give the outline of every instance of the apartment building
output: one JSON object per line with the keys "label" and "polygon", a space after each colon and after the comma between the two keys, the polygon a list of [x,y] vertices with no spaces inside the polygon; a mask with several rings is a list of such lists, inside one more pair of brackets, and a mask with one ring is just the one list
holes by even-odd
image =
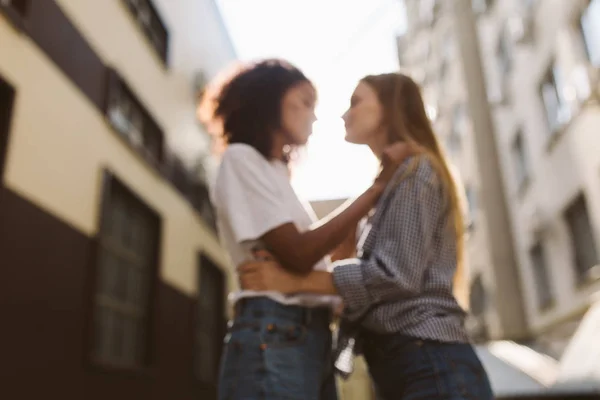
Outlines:
{"label": "apartment building", "polygon": [[230,280],[226,272],[228,262],[215,233],[213,213],[197,161],[207,152],[207,139],[196,119],[196,101],[203,82],[236,57],[235,53],[213,0],[180,0],[174,8],[170,0],[2,0],[0,4],[0,240],[2,340],[2,391],[10,397],[27,399],[58,395],[65,399],[132,399],[137,398],[216,399],[216,373],[226,321],[225,298]]}
{"label": "apartment building", "polygon": [[599,93],[600,45],[600,0],[494,0],[473,1],[480,48],[483,60],[498,149],[518,261],[526,311],[531,331],[540,346],[554,356],[560,356],[591,302],[593,293],[600,289],[600,137],[597,130],[600,123]]}
{"label": "apartment building", "polygon": [[401,69],[409,73],[421,86],[430,117],[437,135],[464,188],[464,193],[468,209],[464,211],[468,218],[466,251],[471,287],[471,315],[467,324],[474,340],[505,339],[523,340],[527,338],[528,332],[520,294],[518,270],[512,247],[511,231],[507,219],[507,209],[504,201],[502,181],[494,164],[493,131],[484,114],[490,110],[473,109],[472,105],[486,103],[485,92],[475,91],[470,83],[474,78],[464,67],[465,60],[461,40],[461,26],[454,13],[455,1],[417,0],[405,0],[408,25],[406,32],[398,38],[398,52]]}

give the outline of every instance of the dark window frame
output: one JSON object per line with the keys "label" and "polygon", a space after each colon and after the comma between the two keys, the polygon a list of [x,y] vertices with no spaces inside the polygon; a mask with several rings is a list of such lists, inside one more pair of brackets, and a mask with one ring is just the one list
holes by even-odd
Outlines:
{"label": "dark window frame", "polygon": [[[30,7],[30,0],[0,0],[0,13],[5,15],[9,19],[13,25],[17,30],[24,30],[26,26],[25,25],[25,21],[29,11]],[[3,3],[7,1],[7,5]]]}
{"label": "dark window frame", "polygon": [[[138,375],[150,375],[155,361],[155,351],[154,344],[156,331],[155,320],[158,303],[159,269],[161,252],[162,232],[162,221],[159,214],[151,208],[125,184],[109,171],[105,170],[103,178],[102,195],[99,217],[99,229],[94,241],[90,277],[88,281],[88,316],[86,326],[86,358],[89,365],[94,368],[119,373],[132,373]],[[99,282],[98,276],[101,267],[100,263],[103,246],[103,233],[107,228],[107,220],[110,210],[110,201],[115,190],[120,191],[132,201],[138,205],[154,219],[156,231],[154,235],[155,245],[149,259],[147,272],[149,276],[148,285],[146,292],[145,319],[143,326],[145,330],[142,359],[138,364],[126,365],[100,359],[94,355],[94,348],[97,338],[97,333],[95,329],[96,318],[98,317],[96,300]]]}
{"label": "dark window frame", "polygon": [[[552,276],[549,269],[549,266],[545,251],[545,247],[542,241],[539,240],[533,244],[528,253],[532,268],[536,284],[535,290],[538,309],[542,311],[552,308],[555,303],[555,295],[552,283]],[[542,288],[545,290],[542,292]]]}
{"label": "dark window frame", "polygon": [[473,185],[467,184],[465,187],[465,196],[467,201],[468,213],[468,220],[466,226],[468,231],[471,232],[475,229],[477,217],[478,205],[478,195],[477,191]]}
{"label": "dark window frame", "polygon": [[4,172],[9,143],[9,138],[10,136],[16,100],[16,89],[6,80],[0,75],[0,186],[3,185],[4,179]]}
{"label": "dark window frame", "polygon": [[210,198],[208,186],[205,180],[205,172],[201,171],[198,164],[193,168],[189,168],[176,156],[172,154],[166,153],[164,161],[161,168],[161,173],[164,177],[176,190],[180,194],[190,203],[207,226],[215,232],[217,231],[215,210]]}
{"label": "dark window frame", "polygon": [[[192,367],[193,375],[204,391],[216,392],[218,375],[223,339],[226,332],[226,318],[225,314],[226,310],[227,278],[225,272],[214,262],[210,256],[203,252],[199,252],[197,259],[197,286],[198,292],[196,304],[194,308],[194,321],[193,325],[194,329],[194,358]],[[208,327],[208,335],[212,344],[209,351],[214,351],[214,359],[211,376],[203,376],[203,371],[199,370],[200,359],[204,351],[199,344],[200,340],[201,332],[205,323],[202,313],[202,298],[204,290],[202,282],[210,275],[217,280],[213,281],[209,282],[215,284],[215,297],[211,301],[216,302],[216,307],[211,316],[214,320],[209,323],[213,325]]]}
{"label": "dark window frame", "polygon": [[496,0],[472,0],[471,3],[471,7],[473,11],[476,15],[482,15],[491,11],[494,6],[496,2]]}
{"label": "dark window frame", "polygon": [[[511,144],[511,151],[513,164],[515,169],[514,173],[517,183],[517,189],[519,193],[523,193],[529,184],[531,176],[531,168],[528,153],[526,140],[523,129],[519,128],[515,134]],[[521,174],[516,168],[522,168]]]}
{"label": "dark window frame", "polygon": [[[129,11],[137,26],[142,32],[153,49],[165,67],[168,66],[169,46],[169,38],[170,40],[169,30],[155,5],[152,0],[122,0],[125,6]],[[148,19],[146,23],[141,22],[138,7],[147,7],[149,12]],[[150,25],[159,30],[158,37],[154,37],[157,33],[152,31],[152,29],[147,26]],[[162,40],[162,45],[156,42],[156,40]]]}
{"label": "dark window frame", "polygon": [[452,110],[451,125],[446,141],[446,146],[450,156],[453,158],[458,157],[463,150],[466,131],[466,126],[469,117],[467,111],[465,104],[461,103],[455,105]]}
{"label": "dark window frame", "polygon": [[[591,66],[600,70],[600,53],[595,56],[599,57],[596,61],[598,65],[594,65],[592,58],[593,54],[591,48],[592,44],[589,43],[589,39],[586,33],[586,24],[584,20],[586,17],[586,13],[588,12],[594,1],[599,2],[593,6],[600,8],[600,1],[598,0],[588,0],[585,5],[582,9],[578,19],[578,25],[580,32],[587,61]],[[599,40],[600,43],[600,37]]]}
{"label": "dark window frame", "polygon": [[[596,238],[586,197],[584,193],[580,191],[567,206],[563,213],[563,217],[568,230],[571,247],[572,262],[578,285],[582,285],[598,278],[596,269],[600,262],[600,253],[597,244]],[[590,239],[591,250],[588,248],[595,260],[592,265],[583,265],[581,246],[583,241],[582,236],[576,233],[582,233],[584,238]],[[574,219],[581,219],[577,222],[581,223],[582,216],[585,224],[584,228],[585,232],[576,231]]]}
{"label": "dark window frame", "polygon": [[[538,94],[542,104],[544,113],[545,121],[549,134],[549,138],[552,142],[564,129],[572,119],[571,111],[561,92],[562,87],[561,82],[560,75],[562,71],[555,58],[552,58],[542,77],[539,85]],[[551,115],[545,94],[549,94],[549,90],[553,92],[552,95],[556,104],[555,115]],[[566,114],[561,117],[561,113]]]}
{"label": "dark window frame", "polygon": [[[155,168],[160,168],[164,161],[165,147],[165,137],[164,132],[148,110],[143,104],[139,98],[115,69],[109,68],[106,91],[106,95],[104,107],[104,114],[109,124],[119,135],[131,147]],[[116,114],[112,108],[116,99],[122,102],[124,98],[128,106],[127,110],[123,111],[123,103]],[[137,115],[136,121],[131,121],[131,115],[123,117],[123,113]],[[137,126],[137,130],[131,127],[136,124],[141,126]]]}
{"label": "dark window frame", "polygon": [[215,233],[217,229],[216,213],[210,198],[210,192],[208,187],[203,181],[197,181],[192,185],[191,192],[189,196],[189,200],[194,208],[200,215],[203,220]]}
{"label": "dark window frame", "polygon": [[418,11],[419,23],[425,28],[430,28],[434,26],[437,22],[441,16],[442,12],[440,0],[426,0],[430,3],[425,3],[424,0],[418,0]]}
{"label": "dark window frame", "polygon": [[483,279],[481,274],[479,274],[471,281],[470,290],[470,304],[471,312],[473,316],[478,318],[484,315],[489,306],[487,293]]}
{"label": "dark window frame", "polygon": [[[464,124],[466,121],[467,116],[466,111],[464,104],[458,104],[453,107],[452,114],[452,118],[451,127],[446,140],[448,151],[452,158],[457,157],[462,152],[464,143],[463,142],[464,137],[465,133],[464,128]],[[461,128],[461,122],[463,125]]]}
{"label": "dark window frame", "polygon": [[489,331],[486,319],[486,313],[489,307],[489,301],[488,294],[483,281],[483,277],[481,273],[479,273],[471,280],[469,289],[470,293],[469,295],[470,313],[468,319],[469,333],[474,341],[477,343],[485,342],[489,340]]}
{"label": "dark window frame", "polygon": [[508,20],[504,20],[502,24],[499,35],[497,43],[496,52],[500,66],[500,72],[502,75],[502,79],[507,79],[513,68],[514,61],[513,56],[513,48],[510,33],[508,27]]}

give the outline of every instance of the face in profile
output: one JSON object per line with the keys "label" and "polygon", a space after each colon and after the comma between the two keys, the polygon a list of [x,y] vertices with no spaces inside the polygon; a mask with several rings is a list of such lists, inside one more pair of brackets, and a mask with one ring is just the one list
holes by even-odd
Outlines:
{"label": "face in profile", "polygon": [[368,83],[360,82],[357,86],[351,98],[350,107],[343,115],[346,131],[346,141],[355,144],[368,144],[373,141],[375,135],[382,131],[383,108],[380,102],[376,92]]}
{"label": "face in profile", "polygon": [[282,100],[281,121],[283,130],[286,134],[288,139],[292,145],[302,145],[306,144],[312,132],[313,123],[316,121],[315,111],[316,99],[316,92],[311,83],[305,81],[297,84],[290,88],[285,94]]}

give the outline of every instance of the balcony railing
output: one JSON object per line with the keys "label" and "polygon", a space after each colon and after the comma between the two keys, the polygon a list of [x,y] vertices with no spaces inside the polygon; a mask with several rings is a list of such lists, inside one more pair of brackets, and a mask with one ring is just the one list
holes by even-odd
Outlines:
{"label": "balcony railing", "polygon": [[216,217],[213,206],[210,200],[209,190],[206,182],[189,168],[177,157],[172,155],[165,155],[165,159],[163,165],[163,175],[173,186],[192,206],[207,225],[216,232]]}

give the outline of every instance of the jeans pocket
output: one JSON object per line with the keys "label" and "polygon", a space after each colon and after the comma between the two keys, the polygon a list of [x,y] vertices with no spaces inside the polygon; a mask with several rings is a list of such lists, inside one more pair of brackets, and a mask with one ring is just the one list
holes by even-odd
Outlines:
{"label": "jeans pocket", "polygon": [[269,398],[296,400],[317,399],[317,393],[318,382],[311,382],[307,375],[307,368],[310,361],[307,359],[306,352],[303,346],[290,346],[286,347],[266,347],[264,354],[265,367],[267,372],[266,393]]}
{"label": "jeans pocket", "polygon": [[230,328],[225,340],[219,379],[219,400],[231,400],[250,397],[254,396],[259,397],[261,393],[263,381],[261,377],[263,362],[260,347],[260,325],[256,323],[236,321]]}
{"label": "jeans pocket", "polygon": [[280,319],[274,319],[263,326],[261,337],[264,347],[264,360],[268,378],[266,388],[266,394],[268,398],[292,400],[318,400],[320,388],[324,373],[325,349],[325,341],[330,344],[330,338],[324,334],[320,334],[304,325],[292,321]]}

